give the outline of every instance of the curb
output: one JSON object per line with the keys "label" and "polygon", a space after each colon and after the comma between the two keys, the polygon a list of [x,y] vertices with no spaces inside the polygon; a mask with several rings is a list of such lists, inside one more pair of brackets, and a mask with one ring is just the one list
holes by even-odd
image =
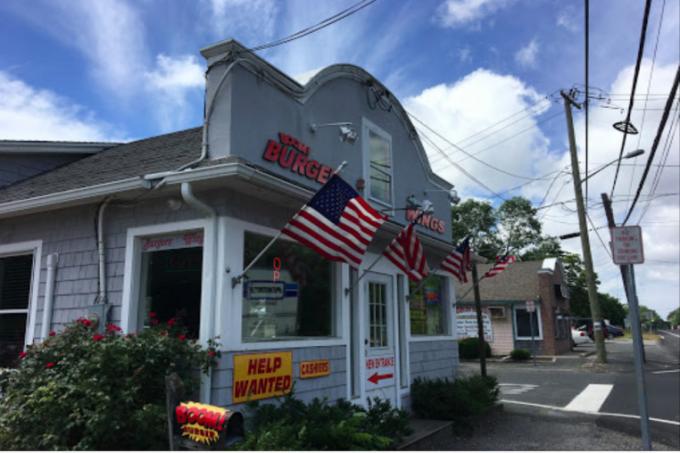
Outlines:
{"label": "curb", "polygon": [[412,446],[426,439],[435,435],[443,430],[452,426],[454,422],[452,421],[447,421],[442,423],[442,425],[430,430],[426,431],[411,439],[405,441],[395,447],[395,450],[408,450]]}

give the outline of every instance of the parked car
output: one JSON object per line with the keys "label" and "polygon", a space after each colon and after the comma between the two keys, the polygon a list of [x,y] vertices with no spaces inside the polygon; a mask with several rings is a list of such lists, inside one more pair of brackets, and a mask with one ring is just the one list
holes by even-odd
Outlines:
{"label": "parked car", "polygon": [[[594,341],[592,319],[588,318],[573,318],[572,321],[574,326],[585,326],[586,331],[589,338]],[[602,330],[605,338],[609,338],[609,334],[606,323],[601,320]]]}
{"label": "parked car", "polygon": [[589,337],[587,333],[587,326],[583,325],[577,328],[573,327],[571,328],[572,342],[572,346],[577,346],[583,344],[590,343],[593,341]]}
{"label": "parked car", "polygon": [[609,335],[609,338],[623,336],[625,331],[621,328],[608,323],[605,321],[607,331]]}

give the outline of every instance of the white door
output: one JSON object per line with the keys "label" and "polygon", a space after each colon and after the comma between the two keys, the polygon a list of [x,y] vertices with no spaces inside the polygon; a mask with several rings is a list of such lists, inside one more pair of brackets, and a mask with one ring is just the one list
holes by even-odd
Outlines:
{"label": "white door", "polygon": [[378,397],[384,400],[390,400],[393,407],[397,407],[397,361],[394,318],[395,309],[394,285],[392,276],[369,273],[364,284],[364,299],[367,312],[365,317],[364,342],[365,351],[363,379],[366,399]]}

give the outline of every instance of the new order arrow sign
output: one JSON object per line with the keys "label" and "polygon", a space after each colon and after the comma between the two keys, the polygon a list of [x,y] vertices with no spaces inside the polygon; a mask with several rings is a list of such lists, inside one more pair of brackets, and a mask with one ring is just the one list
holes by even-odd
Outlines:
{"label": "new order arrow sign", "polygon": [[368,381],[374,384],[378,384],[380,380],[389,379],[393,377],[393,373],[379,374],[376,372],[368,378]]}

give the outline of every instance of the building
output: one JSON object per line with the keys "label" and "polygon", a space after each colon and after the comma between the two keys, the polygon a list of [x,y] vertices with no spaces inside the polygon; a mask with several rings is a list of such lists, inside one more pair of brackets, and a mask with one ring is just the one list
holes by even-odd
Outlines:
{"label": "building", "polygon": [[[408,405],[410,383],[417,377],[454,377],[458,358],[455,327],[455,294],[451,278],[434,274],[419,292],[411,294],[412,285],[389,261],[382,260],[351,290],[353,283],[408,221],[407,197],[431,200],[435,213],[421,219],[417,229],[432,268],[451,250],[449,184],[433,173],[415,130],[399,101],[376,79],[359,67],[338,64],[324,69],[303,86],[234,41],[225,41],[201,50],[207,61],[206,126],[123,144],[102,144],[96,153],[0,188],[0,322],[5,366],[25,344],[39,341],[78,317],[94,314],[121,325],[125,332],[139,331],[149,324],[149,312],[156,312],[162,321],[181,314],[191,336],[204,343],[218,336],[223,354],[218,366],[202,383],[201,401],[224,406],[283,392],[294,383],[297,397],[347,398],[364,405],[367,397],[381,396],[404,408]],[[281,239],[255,263],[240,283],[232,281],[344,160],[348,163],[340,175],[378,209],[390,215],[372,243],[360,271],[324,259],[300,245]],[[274,390],[263,383],[275,379]]]}
{"label": "building", "polygon": [[[560,260],[552,258],[539,261],[516,262],[510,265],[501,273],[491,278],[486,278],[480,281],[480,293],[485,334],[485,339],[489,342],[493,355],[507,355],[514,349],[524,349],[532,351],[532,322],[535,345],[535,353],[539,355],[556,355],[569,351],[571,347],[570,312],[568,290],[565,279],[565,271]],[[477,336],[477,326],[472,283],[462,284],[456,282],[457,292],[460,296],[457,307],[457,329],[459,338]],[[477,264],[480,278],[491,268],[493,264]],[[534,301],[535,311],[532,315],[527,310],[527,301]]]}

